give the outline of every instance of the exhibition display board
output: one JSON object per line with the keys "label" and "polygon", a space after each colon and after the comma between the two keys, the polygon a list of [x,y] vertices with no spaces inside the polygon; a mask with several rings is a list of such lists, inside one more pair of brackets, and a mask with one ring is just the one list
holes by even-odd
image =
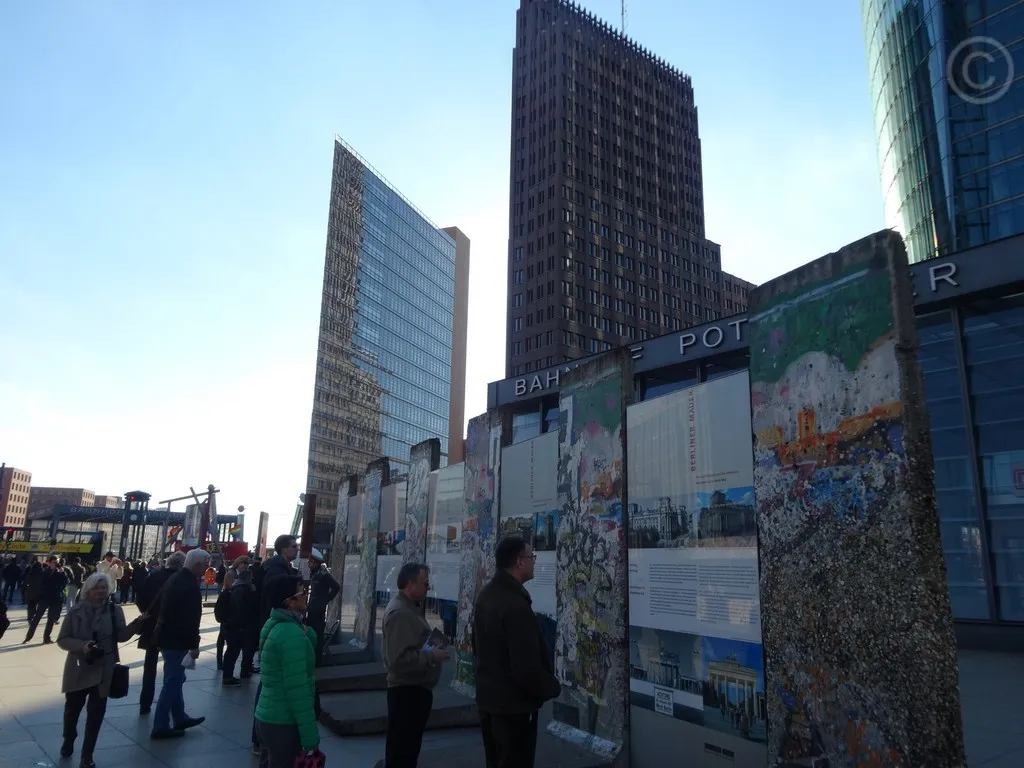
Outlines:
{"label": "exhibition display board", "polygon": [[378,607],[385,606],[397,589],[397,575],[402,563],[406,531],[406,503],[407,483],[403,480],[384,487],[381,496],[381,512],[377,543],[376,599]]}
{"label": "exhibition display board", "polygon": [[363,490],[363,502],[360,531],[361,544],[353,644],[364,648],[370,645],[375,627],[376,605],[377,544],[383,488],[388,485],[390,462],[384,457],[370,463],[364,475]]}
{"label": "exhibition display board", "polygon": [[428,621],[443,631],[451,643],[455,637],[459,582],[459,557],[463,517],[465,464],[460,463],[431,472],[428,479],[428,504],[425,560],[430,569],[430,588],[425,607]]}
{"label": "exhibition display board", "polygon": [[[765,692],[762,656],[748,374],[743,372],[630,406],[627,411],[629,508],[630,701],[633,706],[679,722],[670,727],[674,757],[688,764],[702,765],[709,754],[763,765],[765,758]],[[634,753],[643,748],[634,735]]]}
{"label": "exhibition display board", "polygon": [[326,625],[329,630],[337,622],[342,622],[342,615],[345,590],[346,558],[348,542],[349,520],[349,510],[352,499],[358,488],[358,475],[349,475],[339,482],[334,534],[332,540],[330,570],[340,587],[339,595],[328,606],[326,617]]}
{"label": "exhibition display board", "polygon": [[537,555],[533,579],[524,585],[530,594],[535,612],[553,620],[556,614],[555,575],[555,545],[558,522],[557,475],[558,449],[558,432],[549,432],[527,441],[505,447],[502,451],[501,504],[500,537],[519,535],[527,541]]}

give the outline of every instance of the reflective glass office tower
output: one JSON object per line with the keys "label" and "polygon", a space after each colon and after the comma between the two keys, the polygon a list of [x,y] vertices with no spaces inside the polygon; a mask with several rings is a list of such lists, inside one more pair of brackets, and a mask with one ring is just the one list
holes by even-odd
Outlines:
{"label": "reflective glass office tower", "polygon": [[884,198],[886,224],[904,235],[911,262],[944,255],[1024,232],[1024,0],[862,0],[861,4]]}
{"label": "reflective glass office tower", "polygon": [[339,481],[350,474],[362,474],[369,462],[384,454],[391,459],[393,472],[403,473],[412,445],[431,438],[440,438],[442,457],[461,461],[464,390],[469,241],[457,228],[438,229],[342,140],[336,138],[335,146],[306,489],[317,494],[317,517],[322,520],[334,519]]}
{"label": "reflective glass office tower", "polygon": [[[887,224],[903,234],[912,262],[939,256],[966,260],[979,251],[964,252],[1024,232],[1024,0],[861,0]],[[919,352],[932,431],[938,508],[953,613],[961,626],[993,624],[1024,631],[1024,410],[1024,288],[1018,280],[919,319]],[[1019,251],[1011,247],[1004,258],[1024,260]]]}

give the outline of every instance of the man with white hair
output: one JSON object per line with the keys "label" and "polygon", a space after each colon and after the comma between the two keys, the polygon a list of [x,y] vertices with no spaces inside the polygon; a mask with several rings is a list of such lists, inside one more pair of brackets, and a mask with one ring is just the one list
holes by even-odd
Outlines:
{"label": "man with white hair", "polygon": [[141,716],[149,714],[155,695],[155,684],[160,652],[153,638],[163,599],[163,590],[170,578],[184,566],[186,556],[184,552],[179,551],[173,553],[168,557],[164,568],[151,570],[150,575],[144,582],[136,600],[139,611],[146,616],[139,636],[138,648],[145,651],[143,676],[139,703]]}
{"label": "man with white hair", "polygon": [[104,558],[98,562],[96,571],[107,576],[111,594],[114,595],[119,581],[123,575],[123,569],[121,563],[115,559],[115,555],[112,551],[108,551],[104,556]]}
{"label": "man with white hair", "polygon": [[194,659],[199,657],[200,627],[202,615],[202,599],[200,580],[210,562],[210,554],[202,549],[192,549],[186,554],[183,567],[169,578],[164,588],[154,634],[154,641],[160,650],[164,661],[163,683],[156,707],[151,738],[162,739],[182,737],[187,729],[200,725],[206,719],[189,717],[185,711],[183,692],[185,677],[184,659],[189,655]]}

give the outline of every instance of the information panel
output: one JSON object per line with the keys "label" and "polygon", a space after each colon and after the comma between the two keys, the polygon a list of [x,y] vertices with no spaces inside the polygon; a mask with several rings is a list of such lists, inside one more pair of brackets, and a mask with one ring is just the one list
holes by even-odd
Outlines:
{"label": "information panel", "polygon": [[457,609],[459,593],[459,572],[464,500],[465,468],[464,462],[437,470],[431,473],[428,495],[428,524],[426,550],[426,562],[430,569],[430,588],[426,603],[426,617],[431,624],[441,629],[453,643],[457,624]]}
{"label": "information panel", "polygon": [[382,493],[382,503],[378,541],[377,576],[376,587],[378,606],[384,608],[397,590],[397,575],[402,563],[406,526],[406,503],[407,483],[403,480],[385,487]]}
{"label": "information panel", "polygon": [[709,753],[736,758],[738,752],[750,753],[736,742],[765,743],[765,704],[760,617],[748,374],[743,372],[634,405],[627,410],[629,506],[629,553],[631,705],[705,729],[686,733],[680,743],[701,766]]}
{"label": "information panel", "polygon": [[533,579],[524,585],[531,596],[534,612],[554,619],[556,615],[555,569],[555,536],[558,526],[557,480],[558,445],[558,432],[549,432],[533,439],[505,447],[502,452],[500,536],[521,535],[532,547],[537,555]]}

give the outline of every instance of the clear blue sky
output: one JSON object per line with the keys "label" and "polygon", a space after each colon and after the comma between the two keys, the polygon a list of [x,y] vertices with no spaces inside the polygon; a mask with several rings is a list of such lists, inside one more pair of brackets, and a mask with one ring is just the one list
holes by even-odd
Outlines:
{"label": "clear blue sky", "polygon": [[[212,482],[222,488],[221,507],[271,511],[273,535],[287,526],[304,483],[332,154],[332,136],[339,133],[439,226],[458,225],[472,240],[467,418],[485,410],[485,384],[503,376],[511,57],[517,0],[316,0],[302,3],[41,0],[0,6],[0,460],[33,472],[35,484],[77,486],[115,494],[139,487],[163,499]],[[703,146],[707,235],[722,245],[724,268],[759,283],[883,226],[859,12],[856,0],[706,3],[695,0],[630,0],[627,33],[693,77]],[[587,0],[585,7],[617,23],[619,2]]]}

